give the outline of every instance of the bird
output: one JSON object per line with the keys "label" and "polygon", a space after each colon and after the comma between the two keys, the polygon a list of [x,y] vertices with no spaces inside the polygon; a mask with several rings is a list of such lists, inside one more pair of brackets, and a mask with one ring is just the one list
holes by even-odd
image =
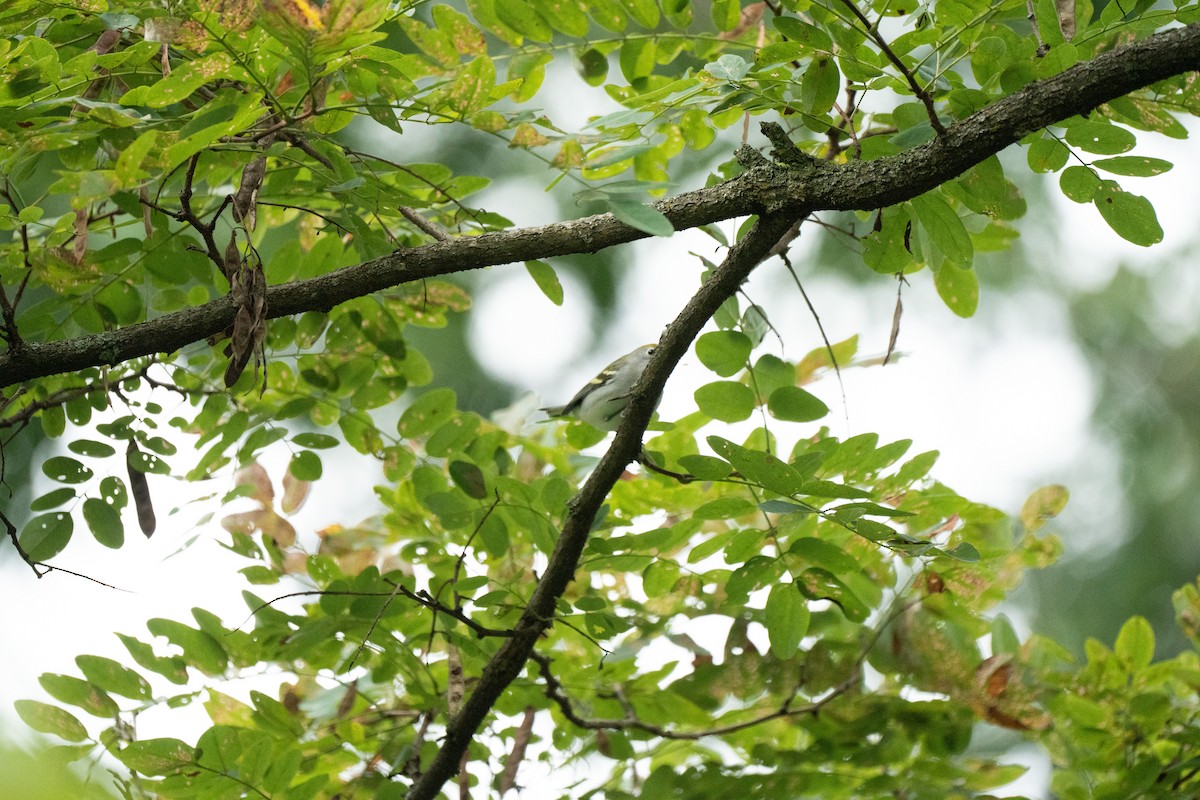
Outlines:
{"label": "bird", "polygon": [[540,409],[552,417],[575,417],[600,430],[615,431],[620,425],[622,414],[631,397],[631,392],[657,348],[657,344],[647,344],[639,347],[612,362],[575,394],[570,401],[561,406],[544,407]]}

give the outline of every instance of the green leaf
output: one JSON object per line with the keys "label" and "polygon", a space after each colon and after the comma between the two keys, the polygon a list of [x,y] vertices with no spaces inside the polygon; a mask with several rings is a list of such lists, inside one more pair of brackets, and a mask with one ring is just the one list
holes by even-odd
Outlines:
{"label": "green leaf", "polygon": [[150,686],[146,680],[136,672],[111,659],[93,655],[80,655],[74,660],[89,682],[106,691],[133,699],[148,700],[152,695]]}
{"label": "green leaf", "polygon": [[690,475],[700,480],[720,480],[728,477],[732,470],[731,465],[723,460],[709,456],[693,454],[682,456],[678,459],[679,465]]}
{"label": "green leaf", "polygon": [[703,334],[696,340],[695,349],[697,356],[703,365],[721,377],[730,377],[746,367],[752,348],[752,343],[749,337],[737,331],[716,331]]}
{"label": "green leaf", "polygon": [[73,441],[68,444],[68,449],[77,454],[85,456],[102,458],[114,456],[117,450],[107,443],[83,439]]}
{"label": "green leaf", "polygon": [[473,463],[461,460],[455,460],[450,463],[448,470],[455,484],[469,496],[476,499],[482,499],[488,496],[487,482],[481,469]]}
{"label": "green leaf", "polygon": [[326,449],[335,447],[341,444],[340,440],[330,435],[312,432],[303,432],[292,437],[291,441],[298,446],[313,449]]}
{"label": "green leaf", "polygon": [[723,31],[729,31],[735,28],[738,24],[741,8],[739,0],[713,0],[711,7],[712,18],[718,30]]}
{"label": "green leaf", "polygon": [[1023,505],[1018,518],[1027,531],[1033,532],[1044,526],[1045,522],[1061,513],[1066,506],[1069,499],[1069,490],[1063,485],[1050,485],[1035,490],[1027,499]]}
{"label": "green leaf", "polygon": [[1128,241],[1141,246],[1149,246],[1161,242],[1163,238],[1163,231],[1158,221],[1154,208],[1147,198],[1126,192],[1113,181],[1103,181],[1094,196],[1093,201],[1102,217],[1117,234]]}
{"label": "green leaf", "polygon": [[1091,168],[1076,165],[1066,168],[1060,176],[1060,188],[1065,196],[1077,203],[1086,203],[1092,201],[1100,187],[1102,181]]}
{"label": "green leaf", "polygon": [[656,64],[656,56],[657,50],[654,40],[641,38],[632,38],[627,40],[620,46],[619,57],[619,64],[623,75],[629,83],[633,84],[637,81],[650,75],[653,71]]}
{"label": "green leaf", "polygon": [[636,229],[654,236],[669,237],[673,235],[675,231],[674,227],[668,218],[656,209],[648,205],[630,200],[615,199],[610,197],[605,203],[606,209],[622,222]]}
{"label": "green leaf", "polygon": [[528,273],[533,279],[538,287],[549,300],[556,306],[561,306],[564,299],[564,294],[562,286],[554,269],[550,264],[539,260],[525,261],[525,266]]}
{"label": "green leaf", "polygon": [[1155,635],[1150,623],[1142,616],[1133,616],[1123,625],[1117,637],[1114,647],[1114,654],[1129,671],[1136,671],[1149,666],[1153,659],[1155,647]]}
{"label": "green leaf", "polygon": [[407,438],[415,438],[428,435],[446,422],[454,415],[456,407],[456,393],[450,388],[439,388],[426,392],[404,411],[398,424],[398,433]]}
{"label": "green leaf", "polygon": [[494,6],[495,12],[500,21],[514,30],[538,42],[549,43],[553,37],[553,32],[550,26],[536,10],[534,6],[524,0],[494,0]]}
{"label": "green leaf", "polygon": [[794,386],[781,386],[773,391],[768,400],[768,411],[778,419],[787,421],[802,422],[814,421],[823,417],[828,414],[829,408],[824,402],[802,388]]}
{"label": "green leaf", "polygon": [[702,505],[692,512],[692,518],[706,520],[728,519],[745,516],[754,513],[756,508],[755,504],[743,498],[737,497],[728,497],[712,500]]}
{"label": "green leaf", "polygon": [[217,675],[224,671],[228,663],[228,657],[224,649],[218,641],[208,634],[178,622],[161,618],[155,618],[147,621],[147,628],[152,634],[163,637],[182,649],[184,659],[192,666],[209,675]]}
{"label": "green leaf", "polygon": [[803,477],[796,469],[768,453],[743,447],[717,436],[708,436],[707,441],[714,451],[727,460],[745,478],[756,483],[766,489],[785,496],[792,496],[800,492],[804,484]]}
{"label": "green leaf", "polygon": [[163,676],[173,683],[179,685],[187,684],[189,678],[185,662],[177,656],[167,657],[160,657],[155,655],[151,646],[132,637],[118,633],[117,635],[138,665],[150,671]]}
{"label": "green leaf", "polygon": [[79,461],[69,457],[57,456],[47,459],[42,465],[42,471],[48,477],[60,483],[75,484],[83,483],[91,479],[94,473]]}
{"label": "green leaf", "polygon": [[960,267],[969,267],[973,260],[974,252],[970,237],[962,220],[952,207],[946,201],[940,191],[930,192],[913,199],[911,203],[917,214],[917,220],[928,235],[929,240],[936,249],[936,252],[924,252],[925,260],[930,266],[937,267],[941,265],[941,260],[937,257],[938,253],[950,264]]}
{"label": "green leaf", "polygon": [[677,589],[681,578],[681,569],[675,562],[664,560],[656,560],[646,567],[642,572],[643,589],[648,597],[656,598],[668,596]]}
{"label": "green leaf", "polygon": [[106,692],[86,681],[72,676],[44,673],[39,678],[39,683],[54,699],[82,708],[94,717],[111,718],[118,713],[119,707]]}
{"label": "green leaf", "polygon": [[228,52],[219,51],[202,57],[184,60],[182,64],[172,69],[171,73],[154,84],[136,87],[125,93],[120,101],[123,106],[146,106],[152,108],[162,108],[180,102],[188,97],[202,86],[225,77],[235,81],[248,79],[244,70],[240,68]]}
{"label": "green leaf", "polygon": [[54,512],[32,517],[22,529],[19,540],[29,559],[35,562],[44,562],[61,552],[69,542],[73,532],[74,522],[70,514]]}
{"label": "green leaf", "polygon": [[1020,641],[1007,616],[1001,612],[991,621],[991,648],[993,655],[1003,654],[1016,655],[1020,648]]}
{"label": "green leaf", "polygon": [[822,29],[791,16],[781,15],[779,16],[772,16],[771,20],[776,30],[790,40],[804,45],[815,50],[830,52],[832,48],[832,41],[827,33]]}
{"label": "green leaf", "polygon": [[1170,162],[1162,159],[1139,156],[1116,156],[1096,160],[1091,163],[1097,168],[1117,175],[1144,177],[1162,174],[1172,169],[1174,165]]}
{"label": "green leaf", "polygon": [[1030,145],[1027,155],[1028,165],[1033,171],[1041,173],[1055,172],[1063,168],[1067,163],[1070,153],[1069,149],[1057,139],[1047,137],[1036,140]]}
{"label": "green leaf", "polygon": [[124,509],[128,503],[128,492],[124,482],[119,476],[107,476],[100,481],[100,493],[102,498],[117,511]]}
{"label": "green leaf", "polygon": [[711,418],[725,422],[736,422],[746,419],[753,413],[755,405],[755,394],[747,385],[731,381],[719,381],[704,385],[695,391],[694,398],[700,411]]}
{"label": "green leaf", "polygon": [[739,326],[741,330],[750,340],[753,346],[757,347],[764,339],[771,326],[765,310],[757,304],[751,304],[744,310]]}
{"label": "green leaf", "polygon": [[800,97],[804,112],[823,119],[832,108],[841,89],[841,75],[833,56],[821,56],[812,59],[805,71],[802,79]]}
{"label": "green leaf", "polygon": [[58,507],[76,498],[76,491],[69,487],[61,487],[40,496],[31,502],[29,506],[31,511],[43,511]]}
{"label": "green leaf", "polygon": [[706,64],[704,70],[714,77],[734,82],[742,80],[748,73],[750,67],[749,63],[739,56],[730,54],[724,54],[717,61]]}
{"label": "green leaf", "polygon": [[1136,136],[1128,130],[1110,123],[1093,121],[1082,121],[1067,127],[1064,138],[1070,144],[1091,153],[1110,155],[1127,152],[1136,145]]}
{"label": "green leaf", "polygon": [[600,86],[605,82],[608,72],[608,57],[594,48],[577,51],[576,60],[576,69],[585,82],[592,86]]}
{"label": "green leaf", "polygon": [[95,498],[87,498],[83,504],[83,516],[93,537],[104,546],[116,549],[121,547],[124,542],[124,529],[119,511],[103,499]]}
{"label": "green leaf", "polygon": [[977,275],[972,268],[960,268],[946,263],[934,273],[935,285],[939,295],[950,310],[960,317],[969,318],[976,312],[979,300],[979,287]]}
{"label": "green leaf", "polygon": [[839,578],[827,570],[815,567],[805,570],[796,580],[796,584],[804,595],[810,599],[827,599],[837,604],[848,619],[854,622],[864,622],[871,611]]}
{"label": "green leaf", "polygon": [[171,775],[195,763],[197,759],[197,753],[193,748],[181,740],[170,738],[160,738],[132,742],[114,754],[129,769],[141,774],[150,776]]}
{"label": "green leaf", "polygon": [[807,602],[798,590],[796,585],[791,583],[780,583],[773,586],[769,592],[765,607],[765,624],[767,629],[771,652],[776,658],[789,659],[795,655],[801,642],[808,630],[810,618]]}
{"label": "green leaf", "polygon": [[314,481],[319,479],[323,473],[323,467],[321,459],[316,452],[303,450],[294,454],[289,463],[288,470],[296,479],[304,481]]}
{"label": "green leaf", "polygon": [[18,700],[13,703],[18,715],[29,727],[41,733],[52,734],[69,741],[76,742],[83,741],[88,738],[86,729],[80,721],[71,714],[63,709],[33,700]]}

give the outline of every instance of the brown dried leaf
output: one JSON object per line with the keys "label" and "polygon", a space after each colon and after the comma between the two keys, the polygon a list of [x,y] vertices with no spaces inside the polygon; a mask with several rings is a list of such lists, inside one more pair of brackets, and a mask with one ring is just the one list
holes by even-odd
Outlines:
{"label": "brown dried leaf", "polygon": [[269,509],[262,512],[263,515],[260,520],[262,533],[273,540],[281,548],[288,548],[295,544],[296,538],[296,530],[288,521]]}
{"label": "brown dried leaf", "polygon": [[293,514],[302,507],[310,492],[312,485],[311,481],[297,479],[290,470],[285,472],[283,479],[283,496],[281,500],[281,510],[286,514]]}
{"label": "brown dried leaf", "polygon": [[1061,31],[1065,39],[1069,41],[1073,38],[1076,32],[1076,4],[1075,0],[1056,0],[1056,7]]}
{"label": "brown dried leaf", "polygon": [[[255,257],[252,261],[242,262],[230,276],[231,294],[238,306],[229,343],[225,352],[231,357],[224,376],[226,387],[231,387],[237,382],[252,356],[255,360],[255,379],[261,365],[264,369],[264,382],[261,390],[265,391],[265,355],[263,347],[267,322],[266,281],[261,263]],[[226,256],[228,265],[228,249]]]}
{"label": "brown dried leaf", "polygon": [[72,257],[75,264],[82,264],[88,248],[88,226],[90,215],[89,211],[86,207],[76,211],[73,226],[75,236],[74,237]]}
{"label": "brown dried leaf", "polygon": [[232,204],[234,219],[241,223],[248,231],[254,231],[256,223],[257,198],[265,176],[266,157],[260,156],[247,164],[243,169],[238,190],[233,199]]}
{"label": "brown dried leaf", "polygon": [[252,487],[251,497],[261,503],[264,507],[268,507],[272,504],[275,495],[273,486],[267,471],[255,460],[237,471],[234,477],[234,486],[248,486]]}

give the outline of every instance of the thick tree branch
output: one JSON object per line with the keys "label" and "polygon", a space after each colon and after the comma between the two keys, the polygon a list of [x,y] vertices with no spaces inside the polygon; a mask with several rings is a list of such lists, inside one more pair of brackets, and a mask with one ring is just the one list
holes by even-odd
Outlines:
{"label": "thick tree branch", "polygon": [[732,248],[726,260],[706,281],[663,334],[656,351],[635,389],[613,442],[579,492],[568,504],[568,513],[554,551],[544,573],[512,633],[484,668],[479,682],[459,713],[450,720],[439,752],[409,793],[408,800],[433,800],[445,782],[455,775],[462,754],[506,687],[521,673],[543,631],[552,624],[556,602],[572,581],[599,508],[625,469],[639,454],[644,433],[666,381],[699,332],[727,297],[732,295],[804,212],[779,212],[762,217],[745,237]]}
{"label": "thick tree branch", "polygon": [[[884,207],[915,197],[958,175],[1034,131],[1174,75],[1200,69],[1200,23],[1160,33],[1113,50],[997,101],[954,125],[935,140],[890,158],[839,165],[823,163],[804,181],[796,181],[794,171],[770,165],[757,166],[725,184],[680,195],[656,205],[681,230],[737,216],[793,209],[866,210]],[[267,296],[271,317],[328,309],[348,300],[419,279],[519,261],[595,251],[647,236],[606,214],[578,220],[443,241],[396,253],[312,279],[271,287]],[[0,355],[0,388],[38,378],[175,350],[218,333],[231,325],[236,310],[231,298],[225,297],[205,305],[118,330],[55,342],[29,343]]]}

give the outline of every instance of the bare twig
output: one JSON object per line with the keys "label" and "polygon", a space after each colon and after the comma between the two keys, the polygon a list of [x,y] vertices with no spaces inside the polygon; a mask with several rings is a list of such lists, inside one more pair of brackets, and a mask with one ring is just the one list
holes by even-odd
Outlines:
{"label": "bare twig", "polygon": [[530,657],[539,667],[539,671],[546,686],[546,696],[555,703],[566,718],[578,727],[591,730],[639,730],[664,739],[690,741],[712,736],[721,736],[754,727],[781,718],[816,714],[828,704],[859,684],[861,677],[859,669],[852,670],[851,675],[835,686],[818,700],[799,706],[793,706],[794,692],[778,708],[739,722],[695,731],[682,731],[643,721],[637,717],[627,699],[619,693],[616,698],[627,712],[623,719],[591,719],[578,713],[560,683],[551,671],[551,659],[535,651]]}
{"label": "bare twig", "polygon": [[320,590],[308,590],[289,593],[261,603],[252,610],[242,625],[247,622],[262,610],[286,599],[305,596],[333,596],[384,597],[391,598],[398,594],[416,602],[431,610],[451,616],[471,629],[479,638],[490,637],[509,637],[513,635],[512,631],[488,628],[476,622],[462,612],[439,602],[425,591],[415,592],[385,579],[384,581],[398,587],[398,591],[382,592]]}
{"label": "bare twig", "polygon": [[897,292],[892,324],[886,353],[884,358],[882,364],[886,366],[894,352],[900,330],[900,325],[903,312],[902,299],[902,289],[905,284],[905,280],[902,273],[897,276]]}
{"label": "bare twig", "polygon": [[505,765],[498,789],[501,796],[516,787],[516,777],[521,762],[524,758],[527,745],[531,737],[533,724],[536,716],[536,711],[533,707],[527,706],[524,711],[523,719],[514,736],[513,745]]}
{"label": "bare twig", "polygon": [[926,89],[920,86],[911,72],[879,32],[877,24],[872,24],[857,6],[853,0],[840,0],[863,25],[867,34],[876,44],[888,59],[904,77],[916,97],[923,103],[932,127],[939,137],[945,135],[946,130],[937,115],[932,98]]}
{"label": "bare twig", "polygon": [[406,206],[398,206],[398,212],[403,216],[424,232],[439,241],[448,241],[453,238],[444,228],[432,221],[425,218],[413,209]]}
{"label": "bare twig", "polygon": [[39,570],[39,565],[32,560],[21,544],[19,539],[18,532],[15,526],[0,509],[0,522],[2,522],[13,545],[22,559],[33,571],[36,577],[41,578],[49,571],[49,567],[43,570]]}

